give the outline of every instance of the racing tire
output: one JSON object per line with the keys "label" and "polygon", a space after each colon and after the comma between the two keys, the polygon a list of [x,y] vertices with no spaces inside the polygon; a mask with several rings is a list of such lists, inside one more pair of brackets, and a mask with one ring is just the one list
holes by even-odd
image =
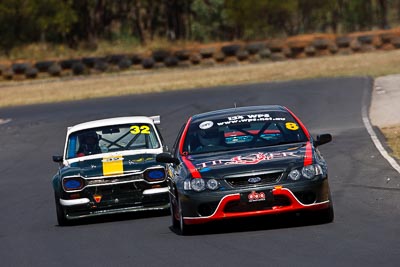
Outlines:
{"label": "racing tire", "polygon": [[70,221],[66,218],[66,212],[65,210],[60,203],[59,199],[56,195],[55,198],[56,210],[58,225],[61,226],[66,226],[70,225]]}
{"label": "racing tire", "polygon": [[179,227],[179,220],[176,218],[179,216],[177,207],[176,202],[170,194],[170,205],[172,228],[174,229],[178,229]]}
{"label": "racing tire", "polygon": [[183,217],[184,217],[182,209],[181,201],[180,200],[178,195],[178,203],[179,221],[179,226],[180,234],[183,236],[188,235],[190,234],[192,229],[190,225],[185,224]]}

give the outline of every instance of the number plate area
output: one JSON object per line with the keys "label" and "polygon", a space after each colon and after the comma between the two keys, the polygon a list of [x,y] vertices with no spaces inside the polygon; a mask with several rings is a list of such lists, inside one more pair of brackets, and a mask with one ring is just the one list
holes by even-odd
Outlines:
{"label": "number plate area", "polygon": [[248,203],[268,202],[273,202],[274,198],[272,192],[272,190],[266,190],[262,191],[257,191],[245,192],[240,194],[241,198],[241,202]]}

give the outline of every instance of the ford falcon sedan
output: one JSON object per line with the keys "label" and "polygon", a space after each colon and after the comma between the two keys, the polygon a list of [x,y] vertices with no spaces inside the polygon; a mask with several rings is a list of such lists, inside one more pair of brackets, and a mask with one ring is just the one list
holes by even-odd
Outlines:
{"label": "ford falcon sedan", "polygon": [[323,222],[332,222],[334,218],[333,206],[328,181],[327,165],[318,148],[320,145],[330,142],[333,137],[329,134],[321,134],[314,139],[299,118],[286,107],[270,105],[234,108],[214,111],[195,115],[189,118],[181,130],[175,143],[172,153],[161,153],[156,158],[159,163],[168,163],[168,179],[172,224],[183,234],[194,225],[224,219],[306,211],[311,213]]}

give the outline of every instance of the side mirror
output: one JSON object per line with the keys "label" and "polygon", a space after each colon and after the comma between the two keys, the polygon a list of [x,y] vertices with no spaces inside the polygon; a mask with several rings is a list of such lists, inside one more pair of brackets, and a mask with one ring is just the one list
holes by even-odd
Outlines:
{"label": "side mirror", "polygon": [[61,156],[53,156],[52,158],[54,162],[58,163],[62,163],[63,161],[63,157]]}
{"label": "side mirror", "polygon": [[166,153],[161,153],[156,156],[156,161],[162,163],[172,163],[179,166],[180,162],[177,158],[173,157],[170,153],[164,152]]}
{"label": "side mirror", "polygon": [[320,136],[319,134],[314,142],[314,145],[315,147],[328,143],[332,141],[332,135],[330,134],[321,134]]}

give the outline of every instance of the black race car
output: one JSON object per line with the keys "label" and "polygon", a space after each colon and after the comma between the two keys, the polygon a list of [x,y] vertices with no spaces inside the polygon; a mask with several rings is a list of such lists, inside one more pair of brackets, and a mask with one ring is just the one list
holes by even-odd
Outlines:
{"label": "black race car", "polygon": [[288,109],[282,106],[254,106],[220,110],[196,115],[190,118],[182,128],[174,145],[173,153],[161,153],[156,158],[157,162],[168,163],[168,177],[170,202],[173,226],[180,229],[183,235],[192,224],[201,224],[215,220],[291,212],[310,211],[324,222],[331,222],[334,218],[333,208],[328,181],[327,166],[317,147],[333,140],[330,134],[321,134],[314,140],[302,122]]}

